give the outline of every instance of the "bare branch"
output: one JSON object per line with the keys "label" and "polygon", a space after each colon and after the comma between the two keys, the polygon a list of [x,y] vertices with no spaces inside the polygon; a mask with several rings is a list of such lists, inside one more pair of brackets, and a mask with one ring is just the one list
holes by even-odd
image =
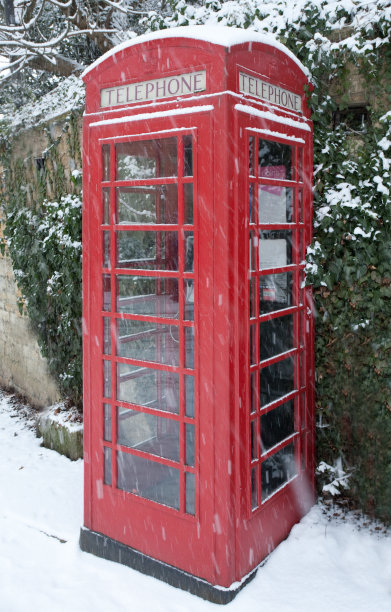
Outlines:
{"label": "bare branch", "polygon": [[36,6],[37,0],[30,0],[24,10],[22,21],[25,23],[29,23],[33,17],[33,14]]}
{"label": "bare branch", "polygon": [[[20,66],[11,72],[11,71],[7,74],[1,76],[1,82],[3,83],[13,78],[20,72],[25,68],[25,62],[24,62],[20,64]],[[0,75],[2,73],[4,69],[0,71]]]}
{"label": "bare branch", "polygon": [[[111,49],[116,34],[121,34],[113,25],[113,18],[119,14],[129,16],[129,22],[125,18],[125,23],[131,23],[138,16],[147,15],[149,11],[136,10],[127,5],[124,0],[100,0],[92,5],[89,1],[71,0],[32,0],[18,1],[16,11],[14,7],[15,0],[2,0],[8,17],[0,21],[0,54],[9,58],[9,63],[4,69],[0,68],[0,83],[5,77],[5,72],[9,71],[13,74],[27,67],[66,76],[82,69],[81,64],[63,55],[58,55],[59,48],[64,48],[64,43],[77,37],[89,39],[101,53]],[[50,18],[53,13],[53,24],[50,23]],[[91,48],[87,46],[89,56]]]}
{"label": "bare branch", "polygon": [[71,7],[73,3],[73,0],[67,0],[69,1],[64,3],[56,0],[49,0],[50,3],[62,9],[65,9]]}
{"label": "bare branch", "polygon": [[49,60],[48,56],[36,56],[28,58],[28,66],[34,69],[43,71],[60,76],[70,76],[73,74],[79,74],[83,71],[85,66],[62,55],[57,55]]}
{"label": "bare branch", "polygon": [[123,5],[123,1],[118,2],[114,2],[110,0],[102,0],[105,4],[110,6],[116,10],[117,10],[125,14],[140,15],[148,15],[150,11],[138,11],[124,7]]}

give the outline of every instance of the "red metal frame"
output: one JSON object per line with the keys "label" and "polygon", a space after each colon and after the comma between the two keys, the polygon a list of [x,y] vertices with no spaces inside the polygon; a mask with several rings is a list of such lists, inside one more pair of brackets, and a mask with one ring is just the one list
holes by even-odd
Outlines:
{"label": "red metal frame", "polygon": [[[311,242],[311,189],[312,165],[311,125],[303,91],[307,80],[298,66],[280,50],[260,43],[242,44],[229,48],[199,40],[167,38],[128,47],[105,60],[87,75],[87,101],[84,132],[84,305],[85,527],[225,588],[249,573],[288,533],[290,528],[309,508],[314,496],[313,341],[313,323],[310,289],[302,288],[304,248]],[[292,313],[294,318],[294,336],[305,335],[285,354],[296,360],[294,388],[289,395],[250,414],[250,372],[256,373],[259,394],[259,371],[282,360],[277,354],[261,362],[258,338],[261,323]],[[194,95],[100,109],[100,89],[122,84],[157,79],[162,75],[187,73],[206,69],[206,91]],[[177,176],[117,180],[115,173],[115,146],[120,143],[161,141],[169,138],[178,141]],[[118,487],[117,452],[179,471],[179,508],[171,507]],[[169,412],[154,405],[133,404],[117,394],[117,364],[146,367],[157,373],[171,372],[179,381],[179,413]],[[178,217],[175,223],[121,223],[116,216],[116,189],[143,186],[152,194],[155,185],[176,185],[178,190]],[[118,276],[178,280],[178,317],[125,312],[117,308]],[[117,263],[117,237],[122,232],[148,232],[178,232],[178,269],[144,268]],[[179,361],[173,365],[116,354],[118,321],[148,322],[152,327],[138,334],[137,339],[157,337],[154,328],[160,323],[178,331]],[[118,442],[117,409],[126,409],[128,421],[139,413],[161,418],[160,428],[179,427],[179,457],[166,457]],[[303,181],[267,178],[257,173],[249,177],[249,137],[291,145],[295,153],[293,165],[297,173],[299,150],[303,150]],[[249,232],[295,230],[295,262],[290,266],[259,271],[259,248],[255,248],[255,270],[249,274]],[[295,278],[294,304],[286,310],[259,314],[259,299],[250,318],[249,279],[290,270]],[[262,463],[287,446],[294,440],[298,474],[264,501],[258,496],[256,509],[251,506],[251,469],[256,466],[260,493]],[[239,93],[239,70],[256,76],[302,96],[303,114],[294,114]],[[295,217],[292,223],[258,224],[258,185],[295,188]],[[261,417],[288,400],[294,398],[294,433],[261,455]],[[194,323],[184,318],[185,279],[194,281]],[[186,466],[185,425],[195,425],[194,466]],[[188,329],[195,329],[194,369],[185,368],[185,334]],[[185,225],[183,185],[193,184],[193,225]],[[193,176],[184,176],[184,135],[193,136]],[[185,232],[194,232],[194,272],[185,271]],[[185,414],[185,376],[194,376],[194,417]],[[195,474],[194,513],[186,512],[185,474]],[[257,455],[251,459],[251,421],[257,425]],[[249,184],[254,184],[254,223],[249,224]],[[254,365],[250,365],[250,327],[256,332]],[[103,277],[110,280],[110,302],[103,306]],[[110,156],[110,176],[103,176],[103,146]],[[108,397],[104,395],[104,361],[111,374]],[[298,190],[303,198],[304,219],[298,220]],[[103,353],[108,344],[110,327],[111,354]],[[104,435],[105,427],[111,426],[111,435]],[[103,207],[109,192],[109,209]]]}

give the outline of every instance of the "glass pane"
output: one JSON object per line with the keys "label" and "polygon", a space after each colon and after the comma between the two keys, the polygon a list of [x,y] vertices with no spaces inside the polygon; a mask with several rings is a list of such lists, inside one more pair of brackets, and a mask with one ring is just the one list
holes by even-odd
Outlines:
{"label": "glass pane", "polygon": [[249,237],[249,267],[250,271],[254,271],[256,268],[256,248],[258,244],[258,241],[255,232],[251,231],[250,230]]}
{"label": "glass pane", "polygon": [[184,295],[185,299],[184,310],[184,319],[190,321],[194,321],[194,281],[186,279],[184,281]]}
{"label": "glass pane", "polygon": [[280,361],[262,369],[260,377],[261,395],[261,406],[264,406],[280,398],[294,390],[294,379],[293,375],[294,367],[294,358],[290,357],[290,358]]}
{"label": "glass pane", "polygon": [[305,429],[306,427],[306,395],[307,394],[303,393],[300,396],[300,425],[301,429]]}
{"label": "glass pane", "polygon": [[305,358],[306,356],[304,352],[299,353],[299,386],[300,388],[305,387],[306,383],[306,360]]}
{"label": "glass pane", "polygon": [[104,397],[109,398],[111,398],[111,362],[109,361],[104,360],[103,363],[103,393]]}
{"label": "glass pane", "polygon": [[250,316],[251,318],[255,316],[255,279],[251,278],[249,282],[249,287],[250,307]]}
{"label": "glass pane", "polygon": [[142,497],[173,508],[179,509],[179,470],[147,459],[119,451],[117,454],[118,474],[117,484],[118,488]]}
{"label": "glass pane", "polygon": [[188,135],[183,137],[184,162],[184,167],[183,176],[193,176],[193,153],[192,136]]}
{"label": "glass pane", "polygon": [[254,365],[256,362],[256,335],[257,327],[256,325],[252,325],[251,327],[250,325],[250,365]]}
{"label": "glass pane", "polygon": [[251,460],[255,460],[258,456],[257,441],[257,425],[258,419],[251,421],[251,432],[250,436],[251,440]]}
{"label": "glass pane", "polygon": [[252,510],[256,509],[258,506],[258,488],[257,479],[258,481],[257,474],[257,467],[253,467],[251,471],[251,494]]}
{"label": "glass pane", "polygon": [[262,454],[271,448],[285,439],[294,433],[294,400],[290,400],[288,403],[283,404],[261,416],[261,436]]}
{"label": "glass pane", "polygon": [[185,256],[184,254],[185,263],[184,270],[187,272],[194,272],[194,237],[193,232],[184,232]]}
{"label": "glass pane", "polygon": [[254,171],[254,159],[255,143],[255,139],[252,135],[249,138],[249,174],[250,176],[254,176],[255,172]]}
{"label": "glass pane", "polygon": [[264,461],[261,465],[261,479],[262,501],[264,501],[285,483],[293,477],[297,472],[294,456],[294,445],[292,444],[282,449],[277,453]]}
{"label": "glass pane", "polygon": [[194,466],[195,458],[195,429],[194,425],[189,424],[185,423],[185,464],[188,466]]}
{"label": "glass pane", "polygon": [[111,485],[112,483],[112,449],[107,447],[104,447],[104,484]]}
{"label": "glass pane", "polygon": [[177,232],[157,232],[156,231],[120,231],[116,232],[117,243],[116,264],[117,268],[124,268],[162,270],[178,270],[178,236]]}
{"label": "glass pane", "polygon": [[108,226],[111,222],[110,217],[110,189],[105,187],[102,191],[103,213],[103,218],[102,223]]}
{"label": "glass pane", "polygon": [[111,442],[112,440],[112,412],[111,405],[109,404],[104,404],[104,440],[107,441]]}
{"label": "glass pane", "polygon": [[293,260],[292,251],[292,238],[293,232],[285,230],[268,230],[259,232],[259,269],[276,268],[283,267],[292,264]]}
{"label": "glass pane", "polygon": [[251,413],[252,413],[256,412],[258,403],[257,390],[256,386],[257,374],[258,373],[254,372],[252,373],[251,374],[251,387],[250,391],[251,395]]}
{"label": "glass pane", "polygon": [[301,183],[303,180],[303,149],[304,148],[300,147],[298,149],[298,179]]}
{"label": "glass pane", "polygon": [[299,231],[298,234],[298,244],[297,248],[298,254],[298,262],[303,265],[307,264],[306,263],[306,254],[307,246],[304,241],[304,231]]}
{"label": "glass pane", "polygon": [[102,148],[102,180],[105,181],[109,181],[110,179],[110,145],[103,145]]}
{"label": "glass pane", "polygon": [[189,369],[194,369],[194,328],[190,328],[185,328],[185,367]]}
{"label": "glass pane", "polygon": [[142,361],[147,361],[166,364],[175,366],[179,365],[179,331],[177,326],[163,325],[141,321],[135,321],[121,319],[117,321],[117,356]]}
{"label": "glass pane", "polygon": [[110,240],[111,236],[109,231],[103,231],[103,267],[106,268],[110,269],[111,267],[110,250],[111,252],[110,245]]}
{"label": "glass pane", "polygon": [[117,408],[117,440],[119,444],[148,453],[175,461],[179,461],[179,423],[176,421],[124,408]]}
{"label": "glass pane", "polygon": [[259,284],[260,314],[263,314],[280,310],[289,307],[293,305],[293,275],[290,271],[286,273],[274,274],[259,277]]}
{"label": "glass pane", "polygon": [[111,354],[111,323],[109,318],[105,317],[104,319],[103,317],[103,350],[104,354],[109,355]]}
{"label": "glass pane", "polygon": [[255,224],[255,212],[254,191],[254,185],[250,183],[249,188],[249,222],[253,224],[254,222]]}
{"label": "glass pane", "polygon": [[267,185],[259,185],[258,191],[259,205],[259,224],[278,223],[293,223],[293,200],[294,190],[291,188]]}
{"label": "glass pane", "polygon": [[300,451],[301,459],[301,469],[302,471],[306,470],[309,466],[307,463],[307,453],[308,439],[309,439],[307,434],[303,434],[301,441],[301,453]]}
{"label": "glass pane", "polygon": [[195,474],[187,472],[185,474],[185,491],[186,495],[185,508],[186,513],[193,515],[195,514]]}
{"label": "glass pane", "polygon": [[193,183],[187,183],[183,185],[184,191],[184,223],[191,225],[193,224]]}
{"label": "glass pane", "polygon": [[116,189],[116,219],[118,224],[178,224],[178,193],[176,184],[170,184],[168,185],[145,186],[129,187],[121,187]]}
{"label": "glass pane", "polygon": [[292,147],[280,143],[259,139],[258,160],[259,169],[258,170],[260,177],[267,177],[273,179],[292,180]]}
{"label": "glass pane", "polygon": [[129,403],[156,409],[177,414],[179,413],[179,377],[177,373],[159,371],[148,368],[141,368],[128,364],[117,364],[117,399]]}
{"label": "glass pane", "polygon": [[299,322],[298,338],[299,342],[298,341],[299,346],[303,346],[304,345],[305,331],[305,326],[304,311],[302,310],[298,312]]}
{"label": "glass pane", "polygon": [[299,223],[303,223],[304,221],[303,199],[303,193],[301,189],[299,190],[298,191],[298,219]]}
{"label": "glass pane", "polygon": [[107,311],[106,312],[111,310],[111,276],[108,274],[104,274],[102,279],[103,291],[102,302],[103,300],[103,311]]}
{"label": "glass pane", "polygon": [[127,275],[117,275],[117,312],[144,315],[150,315],[156,317],[177,318],[179,313],[178,294],[178,280],[176,279],[144,276],[140,277]]}
{"label": "glass pane", "polygon": [[280,317],[261,323],[260,328],[260,361],[273,357],[291,349],[294,347],[293,336],[293,315],[288,315],[286,316]]}
{"label": "glass pane", "polygon": [[116,144],[116,180],[127,180],[144,179],[160,177],[170,177],[177,176],[177,142],[176,138],[169,138],[165,139],[138,141]]}
{"label": "glass pane", "polygon": [[192,376],[185,375],[185,413],[187,417],[194,418],[194,377]]}

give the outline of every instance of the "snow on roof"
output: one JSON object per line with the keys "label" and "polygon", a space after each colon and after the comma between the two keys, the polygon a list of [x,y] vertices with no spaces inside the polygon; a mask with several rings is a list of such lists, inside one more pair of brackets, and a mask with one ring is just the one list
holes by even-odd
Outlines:
{"label": "snow on roof", "polygon": [[121,43],[107,52],[99,58],[85,70],[81,76],[83,78],[100,64],[115,54],[132,46],[150,41],[168,38],[186,38],[203,41],[223,46],[228,48],[238,44],[255,42],[269,45],[278,49],[284,53],[297,64],[300,69],[309,77],[310,75],[308,69],[297,59],[295,55],[273,36],[269,34],[261,34],[249,29],[245,29],[223,26],[182,26],[153,32],[136,37]]}

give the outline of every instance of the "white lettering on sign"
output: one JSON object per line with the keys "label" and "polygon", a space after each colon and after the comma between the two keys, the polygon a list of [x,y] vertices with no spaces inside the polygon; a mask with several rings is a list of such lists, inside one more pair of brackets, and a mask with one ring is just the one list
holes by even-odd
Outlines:
{"label": "white lettering on sign", "polygon": [[154,100],[162,98],[173,97],[204,91],[206,88],[206,70],[178,75],[165,77],[158,79],[118,86],[101,90],[101,107],[109,107],[121,105]]}
{"label": "white lettering on sign", "polygon": [[240,72],[239,75],[239,90],[240,92],[288,109],[298,113],[302,111],[301,97],[294,93],[279,87],[271,83],[266,82],[256,77]]}

